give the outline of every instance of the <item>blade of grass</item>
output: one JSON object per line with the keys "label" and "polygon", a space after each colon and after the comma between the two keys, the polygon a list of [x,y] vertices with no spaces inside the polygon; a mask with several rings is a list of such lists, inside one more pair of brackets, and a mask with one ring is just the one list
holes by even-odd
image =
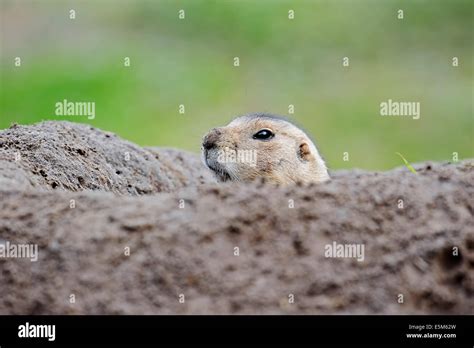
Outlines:
{"label": "blade of grass", "polygon": [[404,162],[406,167],[412,172],[412,173],[417,174],[416,170],[413,167],[404,157],[401,153],[397,152],[395,153],[400,156]]}

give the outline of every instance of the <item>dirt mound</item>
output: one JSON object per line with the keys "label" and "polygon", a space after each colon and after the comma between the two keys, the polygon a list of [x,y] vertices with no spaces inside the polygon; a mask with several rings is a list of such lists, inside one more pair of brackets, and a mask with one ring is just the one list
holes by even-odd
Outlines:
{"label": "dirt mound", "polygon": [[[354,171],[334,172],[335,179],[324,185],[276,187],[259,183],[213,184],[194,156],[171,150],[145,149],[89,127],[67,123],[46,122],[35,126],[15,127],[0,134],[0,239],[5,244],[37,244],[39,252],[37,263],[27,258],[0,258],[0,314],[168,314],[287,313],[292,314],[373,313],[474,313],[474,164],[472,160],[451,164],[426,163],[415,166],[419,174],[413,174],[404,167],[382,173]],[[364,247],[362,257],[328,257],[332,246],[352,244]],[[124,162],[119,159],[126,150],[134,154],[134,160]],[[15,162],[11,155],[20,150],[22,159]],[[85,177],[81,184],[75,175]]]}
{"label": "dirt mound", "polygon": [[168,192],[185,186],[214,181],[195,155],[170,149],[157,150],[143,148],[124,140],[109,132],[105,132],[82,124],[49,121],[30,126],[15,126],[0,132],[0,184],[9,185],[17,185],[23,188],[31,186],[52,189],[58,188],[70,191],[94,190],[109,191],[119,194],[138,195]]}

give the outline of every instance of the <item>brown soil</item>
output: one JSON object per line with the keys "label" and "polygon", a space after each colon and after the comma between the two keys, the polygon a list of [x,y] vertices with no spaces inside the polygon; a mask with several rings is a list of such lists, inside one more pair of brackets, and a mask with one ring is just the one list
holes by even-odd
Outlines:
{"label": "brown soil", "polygon": [[[65,122],[46,122],[31,126],[16,126],[0,132],[0,242],[39,244],[39,260],[0,257],[0,314],[269,314],[373,314],[474,313],[474,160],[451,163],[426,163],[415,165],[418,173],[414,174],[404,167],[386,172],[343,171],[333,173],[334,179],[326,185],[276,187],[259,182],[250,184],[235,183],[216,184],[195,155],[175,150],[141,148],[112,134],[82,125]],[[325,258],[325,246],[334,242],[364,244],[366,257],[360,262],[353,258]],[[69,303],[71,293],[75,295],[76,303]],[[294,304],[288,301],[290,294],[294,295]],[[184,294],[185,303],[180,303],[180,294]],[[22,159],[14,161],[18,152]],[[458,247],[457,256],[452,253]]]}

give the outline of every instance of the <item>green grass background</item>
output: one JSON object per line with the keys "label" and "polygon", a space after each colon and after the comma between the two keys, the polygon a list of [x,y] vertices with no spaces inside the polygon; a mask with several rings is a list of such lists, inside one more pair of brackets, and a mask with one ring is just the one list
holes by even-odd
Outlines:
{"label": "green grass background", "polygon": [[[473,0],[386,1],[370,0],[212,1],[204,0],[182,1],[123,0],[65,1],[1,1],[0,128],[6,128],[12,123],[29,124],[44,120],[68,120],[87,123],[113,132],[140,145],[173,147],[199,152],[201,137],[209,128],[225,124],[236,115],[258,111],[264,111],[290,116],[313,136],[331,168],[348,168],[385,169],[404,164],[395,153],[400,151],[409,162],[429,160],[450,160],[454,151],[462,158],[474,158],[473,79]],[[389,99],[421,102],[421,119],[379,116],[379,104]],[[96,102],[96,118],[55,116],[55,103],[63,100]],[[178,20],[178,9],[186,9],[186,20]],[[13,67],[16,56],[22,57],[22,68]],[[343,68],[341,59],[347,55],[351,66]],[[288,104],[295,104],[295,115],[288,115]],[[186,114],[178,114],[178,104],[185,104]],[[128,56],[131,60],[131,67],[123,67],[123,59]],[[76,9],[76,20],[69,19],[69,9]],[[288,9],[295,10],[295,20],[288,20]],[[404,9],[404,20],[397,19],[397,9]],[[454,56],[459,57],[459,67],[453,67],[451,63]],[[240,67],[233,67],[234,56],[240,57]],[[350,152],[350,161],[343,161],[344,151]]]}

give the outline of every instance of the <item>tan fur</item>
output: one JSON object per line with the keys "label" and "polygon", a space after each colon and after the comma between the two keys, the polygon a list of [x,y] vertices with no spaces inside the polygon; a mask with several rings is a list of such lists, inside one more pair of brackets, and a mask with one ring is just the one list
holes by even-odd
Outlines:
{"label": "tan fur", "polygon": [[[262,176],[267,181],[283,185],[300,182],[305,183],[318,183],[328,181],[329,177],[326,166],[316,147],[307,135],[300,129],[289,121],[264,114],[252,114],[236,118],[226,126],[212,129],[203,139],[203,161],[214,173],[220,181],[234,180],[239,181],[251,181]],[[254,163],[245,163],[237,161],[219,161],[219,155],[226,151],[241,151],[243,150],[255,151],[256,159]],[[253,135],[262,129],[271,130],[275,135],[272,139],[264,141],[253,138]]]}

